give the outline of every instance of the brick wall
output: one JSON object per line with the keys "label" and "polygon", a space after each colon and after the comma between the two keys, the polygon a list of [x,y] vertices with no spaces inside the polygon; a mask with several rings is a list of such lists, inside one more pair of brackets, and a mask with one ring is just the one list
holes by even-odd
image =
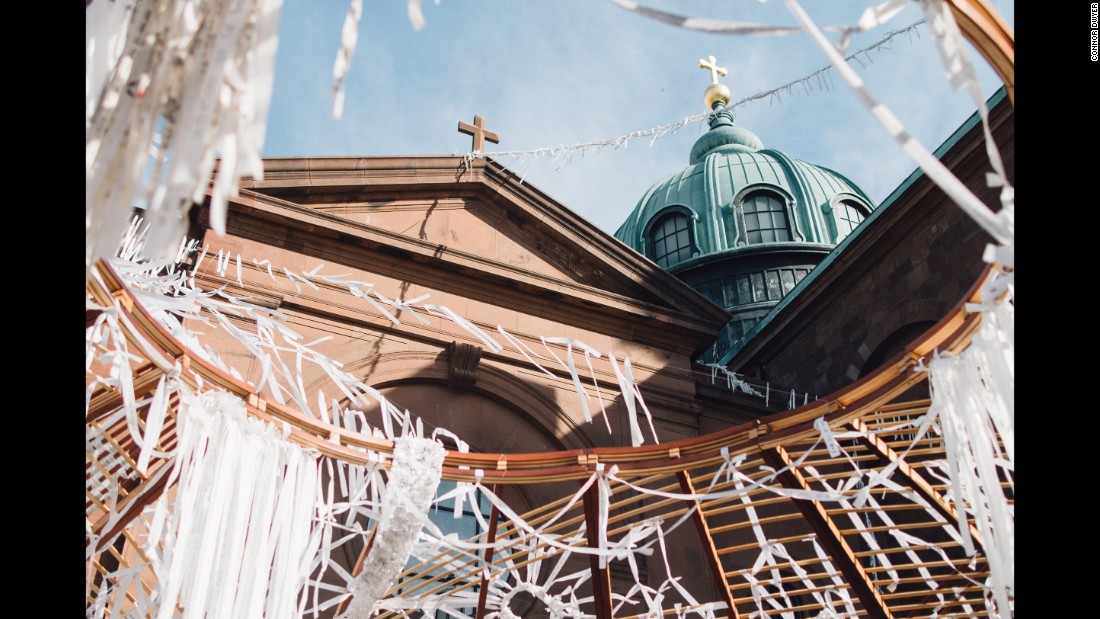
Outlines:
{"label": "brick wall", "polygon": [[[920,176],[859,234],[859,238],[820,273],[813,274],[813,282],[733,359],[732,369],[823,396],[841,388],[873,370],[867,363],[880,364],[904,348],[926,328],[945,316],[975,283],[985,266],[980,257],[991,238],[924,176]],[[999,209],[999,188],[987,188],[985,174],[989,169],[980,123],[968,131],[940,157],[986,204]],[[1005,99],[991,113],[994,132],[1010,181],[1014,183],[1013,114]]]}

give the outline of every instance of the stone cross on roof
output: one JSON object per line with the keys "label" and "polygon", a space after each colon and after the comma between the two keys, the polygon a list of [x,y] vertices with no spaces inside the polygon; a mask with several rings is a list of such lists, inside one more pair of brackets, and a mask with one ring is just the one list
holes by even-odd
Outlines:
{"label": "stone cross on roof", "polygon": [[459,132],[473,136],[472,152],[481,152],[483,148],[484,140],[494,143],[499,143],[500,139],[499,134],[484,128],[484,117],[475,114],[473,126],[460,120],[457,127]]}

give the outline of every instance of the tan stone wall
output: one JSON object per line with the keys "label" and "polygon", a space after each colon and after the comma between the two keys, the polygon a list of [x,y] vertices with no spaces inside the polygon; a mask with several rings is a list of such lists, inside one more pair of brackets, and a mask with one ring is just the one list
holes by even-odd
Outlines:
{"label": "tan stone wall", "polygon": [[[702,345],[709,319],[716,335],[722,316],[693,314],[678,303],[657,304],[665,292],[642,276],[651,266],[630,254],[608,255],[569,238],[584,235],[560,223],[569,213],[516,211],[509,200],[446,188],[438,196],[402,194],[390,200],[359,197],[353,189],[341,189],[339,201],[316,195],[303,183],[302,187],[290,187],[282,198],[261,203],[263,196],[244,196],[231,207],[225,237],[208,233],[204,240],[215,255],[220,248],[242,256],[244,291],[236,281],[235,261],[224,278],[214,275],[209,255],[197,283],[207,289],[225,286],[227,292],[276,309],[305,342],[332,336],[315,349],[343,363],[344,369],[381,391],[391,402],[422,419],[427,429],[442,427],[454,432],[478,452],[524,453],[631,444],[626,407],[606,352],[630,360],[662,443],[697,436],[699,419],[709,407],[695,397],[695,382],[689,371],[692,350]],[[403,312],[396,326],[369,303],[349,293],[346,287],[316,281],[319,290],[289,282],[281,267],[303,274],[324,263],[321,273],[366,282],[388,298],[430,297],[418,303],[442,304],[481,328],[506,348],[497,353],[450,320],[421,313],[427,324]],[[594,421],[585,423],[574,383],[556,360],[538,360],[553,376],[538,369],[496,332],[498,324],[539,354],[548,355],[539,336],[576,338],[605,354],[592,362],[611,431],[609,435],[583,354],[573,354]],[[690,520],[668,538],[669,560],[685,586],[703,602],[719,599]],[[521,512],[577,491],[578,481],[503,490],[506,500]],[[476,382],[460,384],[448,379],[451,342],[482,347]],[[214,335],[206,341],[247,380],[258,383],[261,368],[237,342]],[[302,367],[306,402],[315,403],[319,393],[349,405],[320,369],[307,362]],[[655,554],[642,568],[652,585],[665,579],[663,561]],[[624,592],[633,581],[623,564],[612,567],[613,587]],[[694,297],[694,292],[660,271],[658,284]],[[347,544],[345,566],[353,565],[362,545]],[[251,260],[271,260],[276,281]],[[379,425],[377,404],[364,410],[370,423]],[[648,422],[639,418],[647,444],[653,442]],[[241,330],[255,330],[246,318],[232,319]],[[553,343],[552,351],[564,360],[567,347]],[[587,567],[587,558],[574,558],[575,570]],[[685,298],[685,308],[698,307],[699,299]],[[274,165],[268,183],[276,183],[279,169]],[[286,175],[302,175],[283,162]],[[612,288],[595,286],[600,281],[613,281]]]}
{"label": "tan stone wall", "polygon": [[[446,387],[447,345],[454,341],[485,347],[483,343],[448,319],[422,314],[430,323],[425,326],[411,316],[398,314],[401,325],[394,325],[367,302],[335,286],[318,282],[319,292],[301,283],[299,293],[281,271],[282,266],[298,273],[312,270],[320,261],[302,254],[228,235],[219,239],[208,237],[208,245],[245,256],[272,261],[278,285],[264,271],[250,264],[245,270],[246,294],[277,303],[291,328],[300,333],[304,343],[328,336],[334,338],[317,346],[317,350],[344,363],[345,368],[372,386],[380,386],[399,404],[434,424],[446,427],[454,420],[493,419],[505,409],[533,427],[533,435],[553,436],[556,446],[543,439],[538,445],[514,445],[500,451],[532,451],[630,443],[619,388],[607,356],[592,361],[615,434],[609,437],[602,419],[585,425],[574,385],[558,362],[539,361],[557,377],[546,376],[510,346],[498,354],[483,349],[478,382],[470,387]],[[480,327],[503,345],[508,343],[495,329],[498,324],[538,353],[547,354],[538,336],[575,338],[603,352],[612,351],[618,359],[630,357],[636,379],[649,397],[646,402],[659,421],[662,442],[694,435],[693,384],[663,370],[667,367],[687,367],[688,358],[599,332],[472,299],[391,276],[327,263],[321,274],[350,273],[350,279],[372,283],[377,291],[391,298],[413,299],[427,293],[430,297],[421,303],[443,304]],[[207,340],[248,381],[259,383],[260,367],[236,342],[217,333]],[[308,363],[302,367],[308,402],[315,402],[318,388],[329,398],[339,394],[319,367]],[[582,355],[573,357],[590,398],[590,410],[598,417],[601,409]],[[224,279],[207,275],[199,284],[209,288],[225,285],[236,295],[235,266]],[[551,345],[557,355],[565,360],[565,346]],[[445,415],[432,400],[447,400]],[[237,319],[239,328],[255,329],[247,320]],[[428,387],[431,395],[415,393]]]}

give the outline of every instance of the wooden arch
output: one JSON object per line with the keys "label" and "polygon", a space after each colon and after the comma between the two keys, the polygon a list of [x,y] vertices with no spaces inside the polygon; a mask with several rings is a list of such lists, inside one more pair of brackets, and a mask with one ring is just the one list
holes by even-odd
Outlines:
{"label": "wooden arch", "polygon": [[[798,490],[821,489],[824,481],[843,477],[851,463],[829,455],[813,422],[823,417],[831,428],[860,436],[848,453],[866,468],[894,466],[905,492],[916,493],[930,506],[927,518],[916,509],[900,527],[932,528],[960,517],[944,497],[945,487],[921,473],[926,464],[943,457],[944,447],[933,437],[920,442],[904,461],[898,456],[904,431],[881,431],[900,419],[912,419],[927,412],[929,401],[898,402],[894,400],[925,375],[911,370],[933,351],[960,351],[968,345],[979,325],[979,315],[966,312],[965,303],[981,301],[978,291],[997,268],[990,268],[946,317],[875,372],[836,393],[783,414],[692,439],[653,446],[579,449],[533,454],[478,454],[447,452],[443,469],[444,479],[473,482],[480,474],[482,484],[536,484],[586,480],[603,466],[616,465],[620,478],[653,490],[693,495],[730,456],[745,456],[744,468],[790,468],[779,479],[784,486]],[[809,595],[826,589],[851,595],[859,615],[877,618],[920,616],[971,609],[971,616],[985,615],[980,582],[990,574],[973,518],[969,522],[979,551],[976,557],[966,556],[958,542],[939,543],[945,554],[908,553],[898,545],[885,545],[878,552],[889,554],[900,577],[895,591],[887,591],[884,569],[865,560],[876,553],[859,549],[860,528],[846,525],[854,509],[815,501],[752,494],[756,507],[769,506],[768,524],[785,523],[797,531],[776,541],[793,545],[812,537],[821,543],[843,581],[837,584],[824,559],[803,555],[792,561],[809,574],[810,587],[792,581],[791,596]],[[100,261],[86,284],[95,303],[116,309],[129,343],[151,360],[133,369],[134,393],[139,396],[153,392],[160,378],[180,368],[179,379],[194,389],[213,386],[234,393],[247,402],[248,413],[259,420],[289,426],[288,440],[341,461],[366,464],[369,452],[393,453],[393,443],[357,433],[305,416],[291,407],[269,401],[250,386],[199,358],[163,329],[106,263]],[[719,499],[698,501],[664,500],[643,505],[638,495],[621,486],[613,489],[607,536],[622,535],[630,518],[640,513],[663,521],[691,514],[709,570],[730,618],[746,616],[755,608],[749,585],[738,580],[744,570],[727,570],[728,559],[759,548],[755,543],[737,543],[740,524],[728,522],[730,515],[743,514],[747,504]],[[104,576],[126,559],[113,542],[121,537],[139,547],[125,527],[166,490],[168,460],[154,458],[146,472],[121,485],[117,504],[109,506],[91,492],[87,493],[90,569],[95,576],[86,595],[91,609]],[[947,0],[964,34],[984,55],[1004,81],[1011,101],[1014,95],[1013,34],[984,0]],[[125,423],[100,424],[123,403],[120,392],[106,387],[91,394],[85,422],[98,431],[120,456],[111,466],[89,457],[86,473],[89,480],[111,481],[122,467],[134,468],[140,450]],[[592,559],[592,610],[597,619],[613,619],[609,571]],[[589,493],[557,526],[586,523],[589,543],[595,545],[595,498]],[[920,569],[929,570],[942,587],[956,591],[956,597],[942,602],[921,585]],[[170,414],[157,447],[172,450],[175,439],[175,420]],[[523,514],[530,523],[563,506],[569,497]],[[492,534],[505,536],[511,524],[503,520]],[[478,578],[456,585],[469,589],[486,584]],[[894,490],[884,490],[880,503],[890,504]],[[441,556],[432,560],[450,566],[457,558]],[[501,561],[482,557],[491,572]],[[485,615],[484,595],[476,615]],[[811,610],[813,604],[784,610]]]}

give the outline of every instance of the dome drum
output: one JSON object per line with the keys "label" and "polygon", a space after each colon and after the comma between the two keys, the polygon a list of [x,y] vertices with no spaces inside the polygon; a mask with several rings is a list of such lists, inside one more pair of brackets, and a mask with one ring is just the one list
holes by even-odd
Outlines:
{"label": "dome drum", "polygon": [[733,112],[718,102],[708,130],[695,143],[689,157],[689,165],[652,185],[614,236],[685,281],[716,304],[735,314],[716,346],[739,339],[875,209],[874,201],[856,184],[831,169],[798,160],[778,150],[763,148],[763,142],[749,130],[733,125]]}
{"label": "dome drum", "polygon": [[[873,203],[865,193],[844,177],[832,171],[789,158],[777,151],[719,153],[662,180],[648,191],[614,236],[647,256],[648,235],[655,221],[672,209],[692,215],[700,255],[718,253],[752,244],[745,231],[753,223],[745,221],[746,202],[768,198],[770,213],[764,227],[774,229],[777,224],[786,224],[790,236],[764,239],[762,243],[790,241],[834,245],[843,237],[837,230],[851,230],[837,222],[839,203],[851,204],[866,217],[873,208]],[[775,222],[781,216],[787,221]]]}

